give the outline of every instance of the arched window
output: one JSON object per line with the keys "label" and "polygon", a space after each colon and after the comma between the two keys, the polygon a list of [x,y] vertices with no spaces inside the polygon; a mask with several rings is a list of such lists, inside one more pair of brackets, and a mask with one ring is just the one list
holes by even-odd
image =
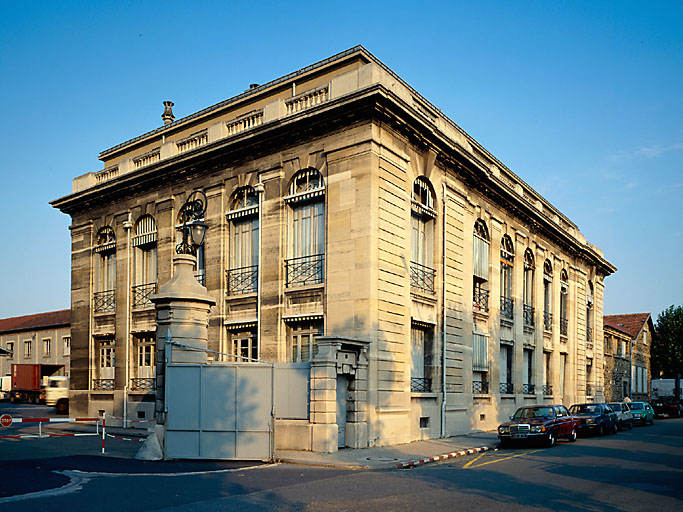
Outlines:
{"label": "arched window", "polygon": [[481,219],[477,219],[474,225],[473,248],[473,287],[474,291],[473,304],[475,311],[488,311],[488,302],[489,292],[488,288],[489,274],[489,260],[490,240],[488,230],[485,222]]}
{"label": "arched window", "polygon": [[255,189],[250,186],[237,188],[230,201],[230,208],[226,216],[230,222],[229,266],[228,273],[228,295],[236,295],[256,292],[258,287],[259,223],[258,210],[259,206],[258,195]]}
{"label": "arched window", "polygon": [[534,257],[532,251],[527,248],[524,255],[524,267],[523,300],[523,308],[524,326],[533,327],[534,323],[534,286],[535,264]]}
{"label": "arched window", "polygon": [[552,271],[552,264],[550,260],[546,259],[544,263],[544,273],[543,277],[544,295],[544,329],[548,331],[552,330]]}
{"label": "arched window", "polygon": [[299,171],[292,179],[289,189],[290,195],[285,198],[286,203],[291,206],[290,240],[288,246],[288,258],[285,262],[286,268],[286,287],[310,285],[323,282],[323,275],[325,248],[325,221],[324,202],[325,186],[322,174],[317,169],[309,168]]}
{"label": "arched window", "polygon": [[132,245],[134,248],[134,264],[132,298],[132,307],[145,307],[152,306],[152,302],[148,299],[152,294],[156,293],[157,269],[157,229],[155,219],[150,215],[143,215],[137,221],[134,228],[134,235],[132,239]]}
{"label": "arched window", "polygon": [[434,194],[430,183],[423,177],[419,177],[414,181],[411,202],[411,289],[417,291],[425,293],[434,293],[434,280],[435,272],[433,265],[434,226],[436,213],[433,207],[434,203]]}
{"label": "arched window", "polygon": [[93,308],[95,313],[106,312],[115,312],[116,265],[116,237],[113,229],[109,226],[105,226],[98,231],[94,251],[100,257],[96,257],[94,284]]}
{"label": "arched window", "polygon": [[564,336],[568,336],[568,275],[566,270],[562,269],[560,276],[560,334]]}
{"label": "arched window", "polygon": [[500,262],[501,262],[500,273],[501,295],[501,317],[509,320],[513,320],[514,304],[512,296],[513,271],[514,267],[514,248],[512,240],[509,235],[504,235],[501,241]]}

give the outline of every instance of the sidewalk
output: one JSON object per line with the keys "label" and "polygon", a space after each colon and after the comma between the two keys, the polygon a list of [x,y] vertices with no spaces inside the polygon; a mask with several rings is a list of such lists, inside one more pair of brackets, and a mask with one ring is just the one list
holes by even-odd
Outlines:
{"label": "sidewalk", "polygon": [[353,469],[391,469],[414,466],[434,461],[465,455],[467,450],[473,453],[495,449],[499,444],[496,432],[493,432],[479,432],[443,439],[427,440],[392,446],[357,449],[343,449],[333,453],[320,453],[304,451],[282,450],[277,451],[276,458],[279,462]]}

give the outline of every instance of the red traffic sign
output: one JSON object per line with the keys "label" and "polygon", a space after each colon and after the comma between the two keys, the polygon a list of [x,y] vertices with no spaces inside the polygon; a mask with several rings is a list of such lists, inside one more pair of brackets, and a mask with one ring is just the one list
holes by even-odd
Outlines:
{"label": "red traffic sign", "polygon": [[5,415],[0,416],[0,426],[4,427],[8,427],[12,424],[13,420],[11,415],[7,414],[3,414]]}

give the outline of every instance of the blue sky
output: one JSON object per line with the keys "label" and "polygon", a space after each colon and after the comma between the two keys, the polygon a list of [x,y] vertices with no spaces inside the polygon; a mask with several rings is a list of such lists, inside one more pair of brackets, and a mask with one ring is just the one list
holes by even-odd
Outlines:
{"label": "blue sky", "polygon": [[605,314],[651,311],[655,316],[670,304],[683,304],[683,24],[683,5],[679,2],[428,2],[136,2],[38,2],[4,2],[0,28],[0,180],[3,194],[0,203],[6,242],[0,257],[2,272],[0,318],[70,307],[70,218],[51,208],[47,201],[69,194],[73,177],[101,168],[98,152],[161,125],[162,100],[173,99],[178,118],[242,92],[251,83],[263,83],[361,43],[568,216],[619,270],[606,280]]}

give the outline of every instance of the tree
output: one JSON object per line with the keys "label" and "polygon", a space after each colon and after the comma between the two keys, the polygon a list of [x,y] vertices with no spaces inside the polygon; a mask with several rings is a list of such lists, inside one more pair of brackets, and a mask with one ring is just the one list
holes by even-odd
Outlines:
{"label": "tree", "polygon": [[676,307],[672,305],[658,315],[656,326],[657,335],[651,347],[651,360],[652,374],[653,378],[675,378],[677,374],[683,374],[683,306]]}

